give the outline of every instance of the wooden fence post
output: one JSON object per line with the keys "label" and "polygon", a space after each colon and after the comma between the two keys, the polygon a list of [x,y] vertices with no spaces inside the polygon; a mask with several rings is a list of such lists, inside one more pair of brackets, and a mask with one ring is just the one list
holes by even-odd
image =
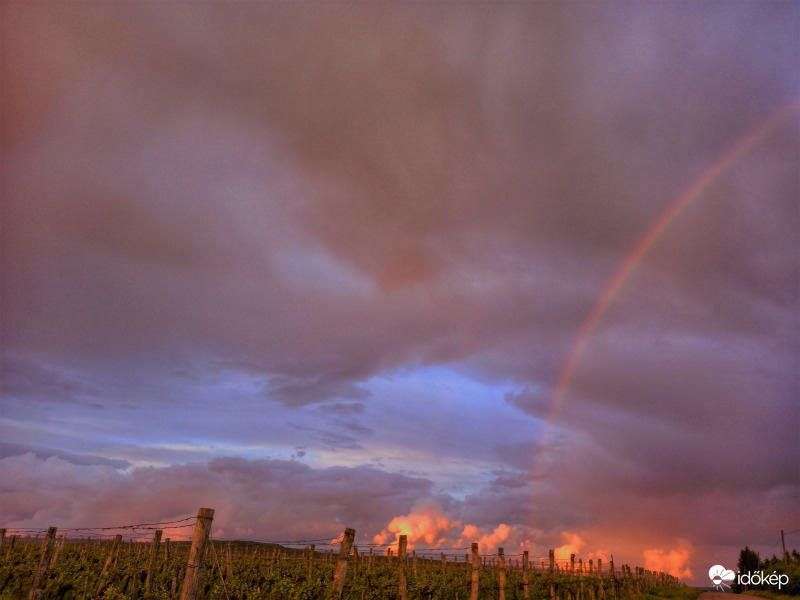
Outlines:
{"label": "wooden fence post", "polygon": [[231,541],[226,543],[226,576],[229,583],[233,580],[232,552]]}
{"label": "wooden fence post", "polygon": [[333,588],[331,596],[331,600],[338,600],[341,598],[346,576],[348,558],[355,534],[355,530],[350,528],[346,528],[341,544],[338,561],[334,575]]}
{"label": "wooden fence post", "polygon": [[29,594],[29,600],[37,600],[41,595],[42,590],[40,588],[46,574],[50,561],[57,529],[56,527],[49,527],[45,538],[42,545],[42,551],[39,566],[34,579],[32,587]]}
{"label": "wooden fence post", "polygon": [[100,596],[107,584],[107,575],[119,547],[122,538],[122,534],[117,534],[115,537],[99,578],[95,593],[95,596]]}
{"label": "wooden fence post", "polygon": [[407,535],[400,535],[398,543],[398,573],[399,595],[400,600],[407,600],[407,586],[406,563]]}
{"label": "wooden fence post", "polygon": [[155,532],[153,541],[151,547],[151,554],[145,584],[145,597],[148,598],[152,595],[153,579],[154,579],[158,556],[160,543],[163,531],[161,530],[156,530]]}
{"label": "wooden fence post", "polygon": [[479,586],[479,569],[480,563],[478,549],[478,543],[473,542],[471,546],[472,560],[471,587],[471,591],[470,600],[478,600]]}
{"label": "wooden fence post", "polygon": [[214,509],[206,508],[199,508],[192,539],[192,543],[187,564],[186,574],[181,595],[181,600],[197,600],[198,590],[201,580],[203,563],[214,514]]}
{"label": "wooden fence post", "polygon": [[530,600],[529,572],[529,554],[527,550],[523,551],[523,582],[524,600]]}
{"label": "wooden fence post", "polygon": [[498,556],[499,578],[499,591],[498,600],[505,600],[506,578],[505,561],[504,552],[504,548],[498,548]]}
{"label": "wooden fence post", "polygon": [[60,552],[66,542],[66,534],[62,534],[61,536],[57,536],[55,543],[54,548],[48,569],[49,570],[54,568],[58,559]]}
{"label": "wooden fence post", "polygon": [[611,586],[612,596],[616,599],[618,596],[618,585],[614,563],[613,556],[611,554],[609,570],[611,577]]}
{"label": "wooden fence post", "polygon": [[18,538],[18,535],[12,535],[8,544],[8,547],[6,551],[6,558],[8,561],[12,555],[16,542]]}
{"label": "wooden fence post", "polygon": [[600,596],[601,600],[605,600],[606,598],[605,585],[602,576],[603,571],[602,566],[602,559],[598,558],[597,567],[597,571],[599,576]]}

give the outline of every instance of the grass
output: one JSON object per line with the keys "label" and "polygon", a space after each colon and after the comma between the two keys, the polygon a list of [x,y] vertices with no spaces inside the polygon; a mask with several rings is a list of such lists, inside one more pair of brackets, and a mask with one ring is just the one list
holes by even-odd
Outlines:
{"label": "grass", "polygon": [[696,600],[699,595],[704,591],[702,588],[680,587],[666,587],[664,588],[658,588],[650,590],[642,594],[634,596],[638,600]]}

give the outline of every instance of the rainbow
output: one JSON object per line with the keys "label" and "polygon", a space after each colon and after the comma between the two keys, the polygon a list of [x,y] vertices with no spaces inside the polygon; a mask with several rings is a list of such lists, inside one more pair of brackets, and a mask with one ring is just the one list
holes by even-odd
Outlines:
{"label": "rainbow", "polygon": [[800,109],[800,99],[796,99],[790,104],[776,112],[741,138],[700,177],[695,181],[663,212],[655,223],[641,238],[613,275],[581,328],[576,341],[560,374],[553,392],[549,400],[546,416],[546,426],[542,448],[546,445],[549,430],[558,416],[563,401],[584,351],[601,318],[617,295],[624,284],[650,249],[684,210],[702,195],[704,191],[744,155],[755,144]]}

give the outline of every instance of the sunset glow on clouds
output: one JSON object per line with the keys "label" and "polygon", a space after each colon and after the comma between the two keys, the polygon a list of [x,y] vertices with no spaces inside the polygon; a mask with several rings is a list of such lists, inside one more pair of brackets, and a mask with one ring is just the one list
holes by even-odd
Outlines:
{"label": "sunset glow on clouds", "polygon": [[665,572],[677,577],[684,579],[692,579],[693,575],[687,564],[690,558],[692,548],[691,543],[686,540],[679,540],[679,548],[666,551],[659,549],[649,549],[644,552],[645,562],[645,568],[656,571]]}
{"label": "sunset glow on clouds", "polygon": [[444,4],[128,3],[98,4],[4,2],[2,16],[2,362],[0,366],[0,527],[97,526],[180,518],[214,507],[214,536],[266,540],[333,539],[352,526],[358,543],[392,544],[404,533],[415,550],[481,543],[481,552],[528,550],[539,561],[546,553],[663,569],[700,584],[710,564],[733,564],[743,545],[769,553],[781,531],[800,531],[800,406],[798,401],[800,128],[799,5],[791,3],[448,3]]}
{"label": "sunset glow on clouds", "polygon": [[381,534],[376,535],[372,540],[378,544],[385,544],[398,540],[400,535],[406,535],[409,544],[408,548],[413,550],[415,542],[423,542],[426,546],[441,547],[445,542],[447,535],[462,525],[457,521],[451,521],[446,517],[434,506],[427,506],[418,511],[405,516],[395,517]]}

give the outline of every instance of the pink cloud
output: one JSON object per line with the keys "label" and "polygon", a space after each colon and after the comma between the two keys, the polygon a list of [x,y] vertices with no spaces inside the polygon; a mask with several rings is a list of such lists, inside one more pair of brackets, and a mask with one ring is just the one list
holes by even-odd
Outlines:
{"label": "pink cloud", "polygon": [[407,535],[408,550],[413,549],[415,543],[423,542],[426,546],[438,547],[444,544],[448,534],[461,527],[460,521],[452,519],[444,515],[439,508],[433,505],[419,506],[414,512],[393,518],[382,532],[374,536],[373,541],[378,544],[387,544],[394,536],[394,542],[395,547],[400,535]]}
{"label": "pink cloud", "polygon": [[677,549],[666,550],[657,548],[644,551],[645,565],[646,569],[665,572],[677,577],[691,579],[694,577],[690,569],[687,564],[691,557],[693,548],[691,543],[687,540],[681,539]]}

